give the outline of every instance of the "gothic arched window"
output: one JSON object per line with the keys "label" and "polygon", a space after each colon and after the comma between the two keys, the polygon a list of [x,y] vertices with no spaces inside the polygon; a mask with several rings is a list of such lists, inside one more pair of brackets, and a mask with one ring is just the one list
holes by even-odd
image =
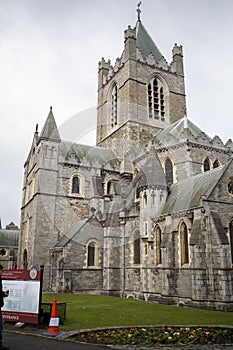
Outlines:
{"label": "gothic arched window", "polygon": [[155,230],[155,242],[156,246],[155,244],[156,261],[156,265],[158,265],[162,263],[162,259],[161,242],[161,230],[159,226],[157,226]]}
{"label": "gothic arched window", "polygon": [[149,82],[147,87],[148,103],[148,110],[149,118],[160,119],[163,121],[165,120],[165,105],[164,88],[161,82],[158,78],[155,77]]}
{"label": "gothic arched window", "polygon": [[216,168],[220,166],[220,162],[216,159],[213,164],[213,168]]}
{"label": "gothic arched window", "polygon": [[173,164],[171,160],[169,159],[168,158],[165,162],[165,174],[168,185],[171,185],[173,182]]}
{"label": "gothic arched window", "polygon": [[80,178],[78,176],[74,176],[72,179],[72,193],[75,194],[80,194]]}
{"label": "gothic arched window", "polygon": [[189,252],[188,235],[188,230],[187,226],[185,222],[182,222],[180,226],[180,248],[181,266],[182,266],[189,263]]}
{"label": "gothic arched window", "polygon": [[138,230],[134,233],[133,240],[134,238],[133,243],[133,260],[134,264],[140,264],[140,235]]}
{"label": "gothic arched window", "polygon": [[118,105],[117,107],[118,101],[118,93],[117,86],[115,83],[112,89],[111,96],[111,107],[110,105],[111,111],[110,110],[111,118],[111,126],[113,127],[118,124]]}
{"label": "gothic arched window", "polygon": [[232,219],[229,226],[230,243],[231,257],[231,262],[233,266],[233,219]]}
{"label": "gothic arched window", "polygon": [[203,165],[204,171],[205,172],[209,170],[210,170],[210,161],[207,157],[204,161]]}

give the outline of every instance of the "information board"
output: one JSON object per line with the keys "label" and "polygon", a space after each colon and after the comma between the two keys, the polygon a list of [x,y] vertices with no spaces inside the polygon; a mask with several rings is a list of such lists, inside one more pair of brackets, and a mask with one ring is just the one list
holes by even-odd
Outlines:
{"label": "information board", "polygon": [[9,290],[9,296],[4,299],[4,305],[2,308],[2,316],[5,321],[18,322],[33,323],[37,324],[39,319],[40,297],[40,281],[41,273],[34,268],[30,270],[4,270],[2,275],[3,291]]}

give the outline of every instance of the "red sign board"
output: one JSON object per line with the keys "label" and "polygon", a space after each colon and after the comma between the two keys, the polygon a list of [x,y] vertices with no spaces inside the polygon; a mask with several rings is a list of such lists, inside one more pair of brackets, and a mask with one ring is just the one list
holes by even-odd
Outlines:
{"label": "red sign board", "polygon": [[7,270],[3,271],[2,278],[3,286],[3,290],[9,290],[9,296],[6,298],[4,298],[4,305],[2,308],[2,316],[5,321],[17,322],[32,323],[37,324],[39,319],[40,293],[40,281],[41,273],[34,268],[30,270]]}

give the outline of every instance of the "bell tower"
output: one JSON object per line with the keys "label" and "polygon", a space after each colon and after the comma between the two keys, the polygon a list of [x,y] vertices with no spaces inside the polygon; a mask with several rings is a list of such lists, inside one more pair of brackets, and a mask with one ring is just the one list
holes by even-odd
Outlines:
{"label": "bell tower", "polygon": [[140,10],[138,7],[138,20],[134,28],[128,27],[124,33],[124,49],[120,58],[117,58],[114,66],[103,58],[99,63],[98,80],[97,137],[96,142],[98,146],[110,148],[120,157],[125,153],[131,149],[140,148],[151,140],[157,132],[183,117],[186,106],[182,46],[175,45],[172,52],[173,54],[172,62],[169,64],[165,59],[146,30],[141,21],[140,16]]}

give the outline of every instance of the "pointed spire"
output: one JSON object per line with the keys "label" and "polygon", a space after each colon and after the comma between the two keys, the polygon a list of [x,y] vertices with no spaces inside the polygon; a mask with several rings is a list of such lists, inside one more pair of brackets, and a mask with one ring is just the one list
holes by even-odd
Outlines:
{"label": "pointed spire", "polygon": [[161,53],[148,33],[145,28],[142,24],[141,21],[138,21],[136,27],[136,45],[137,47],[140,51],[143,57],[146,58],[147,55],[151,53],[154,57],[156,61],[163,57]]}
{"label": "pointed spire", "polygon": [[52,109],[52,105],[50,108],[50,111],[44,126],[41,132],[40,139],[45,139],[57,142],[61,142],[61,140],[58,129],[56,123],[53,113]]}

